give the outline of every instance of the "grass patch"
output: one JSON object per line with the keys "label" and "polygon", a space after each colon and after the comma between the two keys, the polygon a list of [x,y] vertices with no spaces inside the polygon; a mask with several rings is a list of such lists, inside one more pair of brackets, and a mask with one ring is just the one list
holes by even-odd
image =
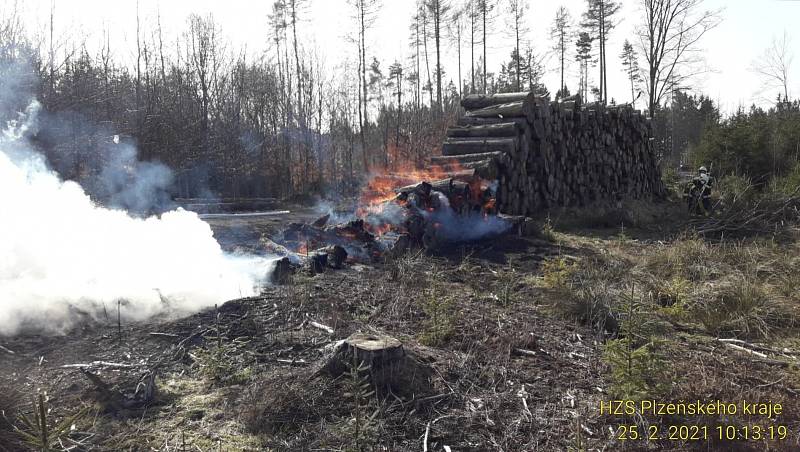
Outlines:
{"label": "grass patch", "polygon": [[212,385],[219,386],[243,384],[249,381],[253,374],[252,367],[247,365],[243,361],[244,354],[239,350],[247,345],[245,340],[237,340],[204,348],[198,348],[189,354],[194,361],[198,374]]}
{"label": "grass patch", "polygon": [[499,271],[493,285],[495,294],[499,303],[503,306],[509,306],[518,300],[518,285],[520,281],[520,275],[516,272],[514,268],[509,266],[501,271]]}
{"label": "grass patch", "polygon": [[770,320],[774,317],[775,313],[767,292],[759,282],[749,278],[738,278],[715,293],[708,300],[704,300],[698,303],[694,312],[697,320],[701,322],[709,333],[716,336],[727,335],[750,338],[765,338],[769,336],[770,330]]}
{"label": "grass patch", "polygon": [[577,269],[575,263],[570,262],[565,258],[560,256],[558,257],[550,257],[541,262],[541,286],[550,289],[567,289],[573,275]]}
{"label": "grass patch", "polygon": [[686,306],[691,292],[691,282],[681,275],[676,275],[668,279],[655,279],[653,282],[652,293],[657,303],[662,307],[667,308],[675,306]]}

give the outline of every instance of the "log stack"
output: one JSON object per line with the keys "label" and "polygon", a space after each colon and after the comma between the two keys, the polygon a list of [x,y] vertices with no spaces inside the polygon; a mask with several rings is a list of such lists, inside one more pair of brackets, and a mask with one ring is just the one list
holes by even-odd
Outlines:
{"label": "log stack", "polygon": [[599,104],[582,105],[578,96],[556,102],[535,96],[531,93],[505,93],[493,95],[468,95],[461,101],[466,113],[455,126],[449,128],[439,156],[432,157],[431,162],[456,178],[460,176],[497,180],[497,207],[499,211],[514,215],[530,215],[551,207],[587,205],[597,201],[627,198],[660,198],[665,192],[650,141],[651,131],[650,120],[628,105],[606,106]]}

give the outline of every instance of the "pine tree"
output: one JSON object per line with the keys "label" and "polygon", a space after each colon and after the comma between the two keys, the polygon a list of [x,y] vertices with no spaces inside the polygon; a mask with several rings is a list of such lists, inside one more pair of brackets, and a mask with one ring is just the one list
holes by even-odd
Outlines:
{"label": "pine tree", "polygon": [[637,60],[637,55],[632,44],[626,39],[623,45],[623,50],[620,56],[624,68],[624,71],[630,82],[631,90],[631,103],[635,106],[636,97],[635,92],[635,86],[640,83],[642,80]]}
{"label": "pine tree", "polygon": [[584,99],[588,99],[588,67],[591,59],[592,39],[590,35],[585,32],[581,32],[576,43],[576,59],[579,63],[580,67],[580,78],[578,94]]}
{"label": "pine tree", "polygon": [[566,62],[567,42],[569,33],[571,26],[571,18],[568,10],[562,5],[557,11],[551,31],[551,37],[555,40],[554,49],[559,54],[560,70],[560,83],[557,97],[566,90],[564,77]]}

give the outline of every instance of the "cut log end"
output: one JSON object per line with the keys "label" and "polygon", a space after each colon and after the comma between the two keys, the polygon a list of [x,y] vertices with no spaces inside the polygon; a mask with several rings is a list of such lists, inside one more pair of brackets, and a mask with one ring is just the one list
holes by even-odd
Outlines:
{"label": "cut log end", "polygon": [[335,378],[347,373],[356,366],[368,369],[370,383],[380,390],[390,390],[395,394],[405,396],[424,394],[430,392],[430,378],[432,374],[432,370],[406,351],[402,343],[395,338],[387,335],[375,333],[355,333],[339,343],[335,348],[333,353],[320,370]]}

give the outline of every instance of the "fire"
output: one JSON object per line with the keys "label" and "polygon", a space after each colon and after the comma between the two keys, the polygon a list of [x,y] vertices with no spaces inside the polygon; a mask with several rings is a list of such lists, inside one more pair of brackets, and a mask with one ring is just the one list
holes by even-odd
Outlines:
{"label": "fire", "polygon": [[447,178],[451,173],[461,171],[462,167],[457,163],[452,163],[445,166],[434,165],[427,168],[418,168],[410,164],[400,165],[390,172],[384,171],[373,171],[373,174],[362,191],[360,198],[361,206],[375,205],[393,200],[397,197],[396,189],[423,181],[433,181]]}
{"label": "fire", "polygon": [[301,256],[319,252],[328,245],[344,247],[350,260],[370,260],[386,252],[395,252],[415,246],[435,247],[444,241],[474,240],[490,234],[505,231],[506,221],[496,217],[496,181],[487,181],[476,175],[475,171],[454,163],[446,163],[423,169],[408,165],[381,172],[374,171],[361,193],[353,215],[345,222],[329,223],[336,215],[329,213],[311,224],[294,224],[283,232],[277,242]]}
{"label": "fire", "polygon": [[[435,165],[425,168],[418,168],[411,164],[407,164],[396,166],[390,171],[382,170],[373,170],[372,175],[361,192],[359,199],[359,205],[356,209],[355,214],[357,218],[380,217],[385,210],[387,203],[393,202],[402,207],[407,206],[408,200],[398,196],[397,189],[424,181],[434,181],[448,178],[454,172],[462,171],[462,167],[457,162],[443,166]],[[391,231],[395,226],[388,222],[381,224],[365,223],[365,228],[374,235],[379,236]],[[431,213],[434,209],[428,209]]]}
{"label": "fire", "polygon": [[373,225],[366,223],[365,227],[369,232],[377,236],[380,236],[392,230],[393,226],[389,223],[385,223],[377,225]]}

